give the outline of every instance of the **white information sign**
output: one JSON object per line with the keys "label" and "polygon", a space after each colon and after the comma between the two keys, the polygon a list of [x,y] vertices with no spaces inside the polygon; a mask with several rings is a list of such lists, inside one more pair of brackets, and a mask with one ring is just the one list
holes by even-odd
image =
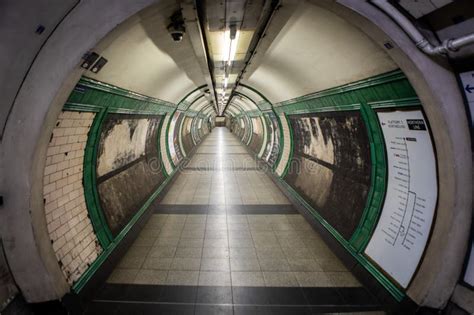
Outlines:
{"label": "white information sign", "polygon": [[437,201],[437,174],[435,156],[428,127],[421,111],[416,109],[406,111],[380,112],[378,116],[384,136],[388,161],[388,182],[385,200],[379,221],[372,237],[366,249],[365,253],[405,289],[407,287],[418,265],[424,250],[429,235]]}
{"label": "white information sign", "polygon": [[464,93],[468,102],[469,107],[471,115],[471,124],[474,124],[474,71],[470,71],[468,72],[460,73],[460,78],[461,80]]}

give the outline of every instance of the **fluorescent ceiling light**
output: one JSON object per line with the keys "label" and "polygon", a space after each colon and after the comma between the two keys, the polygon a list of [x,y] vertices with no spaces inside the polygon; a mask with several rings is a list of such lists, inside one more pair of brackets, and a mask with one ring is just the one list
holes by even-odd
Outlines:
{"label": "fluorescent ceiling light", "polygon": [[226,30],[223,34],[224,38],[223,37],[222,54],[223,60],[230,65],[231,63],[235,58],[235,57],[237,50],[237,46],[240,32],[237,30],[236,32],[235,39],[232,40],[230,37],[230,30]]}
{"label": "fluorescent ceiling light", "polygon": [[[240,31],[236,31],[235,39],[233,40],[231,40],[230,49],[230,56],[228,60],[228,64],[229,66],[234,59],[235,61],[235,56],[237,51],[237,47],[239,36]],[[229,36],[230,38],[230,33]]]}

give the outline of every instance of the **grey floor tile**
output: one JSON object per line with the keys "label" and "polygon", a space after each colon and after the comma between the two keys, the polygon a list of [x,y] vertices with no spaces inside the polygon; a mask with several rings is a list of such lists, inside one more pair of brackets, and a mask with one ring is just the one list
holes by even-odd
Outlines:
{"label": "grey floor tile", "polygon": [[152,246],[154,243],[156,239],[156,237],[150,237],[138,236],[136,240],[134,241],[133,246]]}
{"label": "grey floor tile", "polygon": [[323,271],[336,271],[334,272],[342,271],[346,271],[347,272],[348,270],[340,260],[335,257],[334,258],[324,259],[320,259],[316,258],[316,260],[319,265]]}
{"label": "grey floor tile", "polygon": [[246,258],[231,258],[230,261],[231,270],[234,271],[260,271],[260,265],[258,259]]}
{"label": "grey floor tile", "polygon": [[159,229],[144,229],[140,232],[139,236],[147,238],[147,237],[152,238],[157,238],[161,230]]}
{"label": "grey floor tile", "polygon": [[229,258],[230,254],[229,252],[229,248],[223,247],[204,247],[203,250],[202,254],[202,258]]}
{"label": "grey floor tile", "polygon": [[199,275],[199,285],[202,286],[231,286],[231,276],[230,272],[226,272],[206,271],[201,271]]}
{"label": "grey floor tile", "polygon": [[158,285],[162,285],[166,284],[167,274],[168,276],[168,271],[158,270],[153,270],[141,269],[138,273],[133,283],[136,284],[143,284]]}
{"label": "grey floor tile", "polygon": [[201,263],[201,267],[200,270],[203,271],[224,271],[229,272],[230,270],[230,266],[229,259],[227,258],[203,258]]}
{"label": "grey floor tile", "polygon": [[257,247],[256,251],[259,259],[285,259],[285,255],[282,249],[278,246],[279,247],[263,247],[259,248]]}
{"label": "grey floor tile", "polygon": [[306,248],[306,246],[302,239],[297,236],[291,237],[283,237],[277,236],[277,238],[279,242],[282,247],[299,248]]}
{"label": "grey floor tile", "polygon": [[316,260],[311,258],[287,258],[291,270],[294,271],[302,271],[300,272],[309,271],[323,271],[323,270]]}
{"label": "grey floor tile", "polygon": [[205,231],[203,230],[183,230],[181,234],[181,238],[204,238],[205,234]]}
{"label": "grey floor tile", "polygon": [[257,286],[265,286],[265,282],[264,281],[262,272],[232,272],[231,274],[232,286],[250,286],[248,287]]}
{"label": "grey floor tile", "polygon": [[178,238],[170,238],[158,237],[155,242],[154,245],[155,247],[162,246],[166,246],[177,247],[180,239]]}
{"label": "grey floor tile", "polygon": [[234,248],[252,248],[254,247],[254,243],[253,239],[249,237],[250,238],[230,238],[229,241],[229,247]]}
{"label": "grey floor tile", "polygon": [[178,247],[196,247],[201,248],[203,247],[204,239],[202,238],[183,238],[183,237],[179,240]]}
{"label": "grey floor tile", "polygon": [[173,258],[175,254],[177,247],[171,246],[155,246],[154,248],[153,246],[149,253],[149,257],[156,258]]}
{"label": "grey floor tile", "polygon": [[253,246],[251,247],[230,247],[230,258],[237,259],[257,259],[257,253],[254,247]]}
{"label": "grey floor tile", "polygon": [[284,246],[283,251],[288,259],[292,258],[297,259],[307,259],[314,258],[314,257],[313,253],[305,248],[297,248],[285,247]]}
{"label": "grey floor tile", "polygon": [[122,269],[116,268],[111,274],[107,280],[108,283],[133,283],[138,273],[139,269]]}
{"label": "grey floor tile", "polygon": [[175,257],[172,262],[170,268],[170,270],[186,270],[190,271],[197,270],[195,271],[200,270],[201,260],[201,258],[183,258]]}
{"label": "grey floor tile", "polygon": [[204,247],[223,247],[227,248],[229,246],[227,238],[223,238],[217,239],[205,239],[204,242]]}
{"label": "grey floor tile", "polygon": [[326,274],[329,278],[332,283],[335,287],[358,287],[362,286],[358,280],[349,272],[327,272]]}
{"label": "grey floor tile", "polygon": [[146,256],[126,256],[122,258],[118,264],[118,268],[125,269],[140,269],[144,261]]}
{"label": "grey floor tile", "polygon": [[253,237],[250,231],[234,231],[230,230],[232,231],[228,231],[229,239],[249,238]]}
{"label": "grey floor tile", "polygon": [[147,258],[146,258],[142,266],[143,269],[166,270],[169,270],[172,262],[174,258],[155,258],[149,257]]}
{"label": "grey floor tile", "polygon": [[334,287],[333,283],[327,274],[323,272],[296,272],[294,273],[300,286],[303,287]]}
{"label": "grey floor tile", "polygon": [[296,287],[298,286],[298,282],[294,273],[290,272],[265,272],[264,270],[263,275],[266,287]]}
{"label": "grey floor tile", "polygon": [[225,238],[227,238],[228,234],[228,231],[226,230],[206,230],[205,232],[205,236],[203,236],[207,239]]}
{"label": "grey floor tile", "polygon": [[289,271],[291,270],[288,262],[286,258],[269,258],[263,259],[259,258],[259,263],[262,271]]}
{"label": "grey floor tile", "polygon": [[146,257],[149,252],[150,252],[151,248],[151,246],[134,246],[130,247],[124,257]]}
{"label": "grey floor tile", "polygon": [[166,282],[167,285],[190,285],[194,286],[198,285],[199,273],[199,271],[169,271],[168,274]]}
{"label": "grey floor tile", "polygon": [[201,258],[202,252],[202,248],[200,247],[178,247],[176,251],[175,257],[180,258]]}

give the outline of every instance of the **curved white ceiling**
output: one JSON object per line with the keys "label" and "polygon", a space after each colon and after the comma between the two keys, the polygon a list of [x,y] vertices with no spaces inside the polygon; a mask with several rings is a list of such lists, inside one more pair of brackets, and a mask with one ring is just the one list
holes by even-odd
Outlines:
{"label": "curved white ceiling", "polygon": [[166,28],[169,16],[177,9],[176,2],[165,5],[157,5],[149,8],[128,20],[117,28],[102,40],[95,50],[108,59],[108,62],[98,74],[88,72],[87,76],[119,87],[174,103],[178,103],[186,94],[199,86],[205,84],[205,80],[188,37],[184,37],[180,43],[173,42]]}
{"label": "curved white ceiling", "polygon": [[349,23],[327,10],[310,3],[301,1],[299,5],[284,26],[278,25],[277,19],[274,25],[270,24],[266,37],[262,39],[263,45],[269,47],[263,54],[257,55],[242,82],[256,89],[267,97],[271,102],[276,103],[297,97],[359,80],[396,69],[397,67],[387,54],[364,34]]}

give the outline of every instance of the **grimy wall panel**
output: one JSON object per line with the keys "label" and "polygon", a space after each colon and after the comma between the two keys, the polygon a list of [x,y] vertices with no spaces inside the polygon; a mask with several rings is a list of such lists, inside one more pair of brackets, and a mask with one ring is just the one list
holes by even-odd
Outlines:
{"label": "grimy wall panel", "polygon": [[253,126],[252,135],[251,141],[249,145],[252,151],[258,154],[262,146],[264,139],[264,132],[262,124],[261,119],[257,117],[258,118],[251,118],[252,126]]}
{"label": "grimy wall panel", "polygon": [[184,116],[185,115],[179,112],[176,112],[172,118],[168,134],[168,141],[170,153],[173,163],[176,167],[180,163],[183,158],[183,154],[180,147],[179,142],[179,127]]}
{"label": "grimy wall panel", "polygon": [[268,140],[264,153],[262,157],[269,165],[273,166],[278,158],[279,153],[280,149],[280,129],[278,123],[276,115],[272,112],[271,112],[264,115],[264,120],[267,125],[268,135]]}
{"label": "grimy wall panel", "polygon": [[358,224],[366,204],[367,195],[370,187],[371,165],[369,140],[364,123],[358,111],[341,111],[337,112],[305,114],[288,116],[293,130],[294,152],[285,181],[290,185],[340,233],[346,239],[350,238]]}
{"label": "grimy wall panel", "polygon": [[194,145],[191,132],[191,126],[193,119],[194,118],[189,117],[185,117],[183,122],[182,137],[182,141],[184,149],[186,154],[189,154],[192,149],[193,149]]}
{"label": "grimy wall panel", "polygon": [[158,147],[159,127],[163,116],[116,114],[109,114],[105,119],[102,125],[97,155],[98,192],[101,206],[112,234],[116,236],[130,220],[150,196],[160,185],[165,180]]}

